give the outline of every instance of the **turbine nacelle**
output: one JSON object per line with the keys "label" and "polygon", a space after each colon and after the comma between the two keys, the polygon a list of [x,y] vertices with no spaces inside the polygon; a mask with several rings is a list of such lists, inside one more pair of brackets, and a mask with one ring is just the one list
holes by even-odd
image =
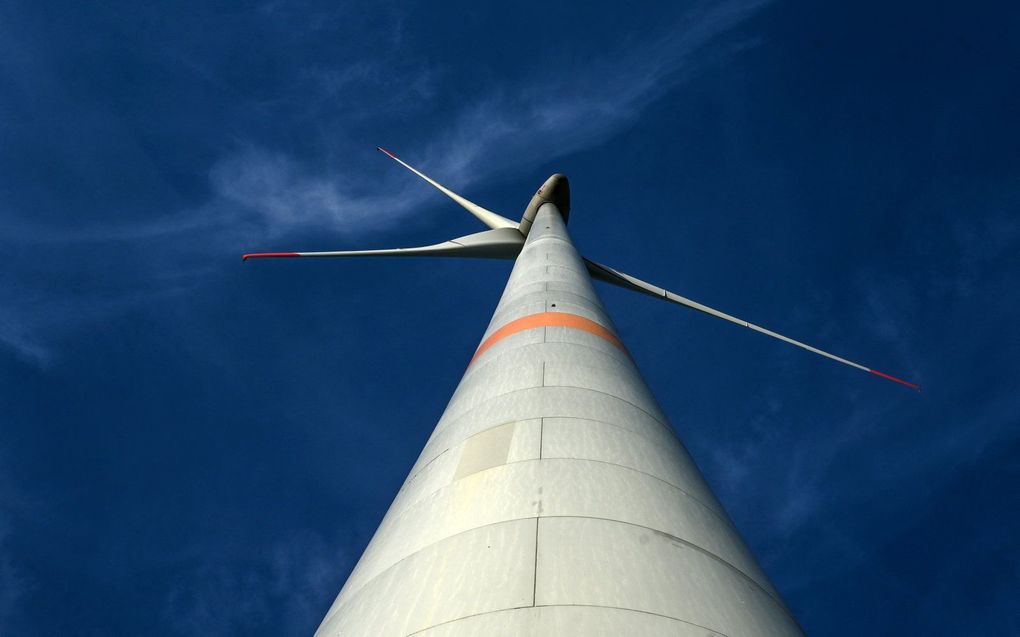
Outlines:
{"label": "turbine nacelle", "polygon": [[544,203],[551,203],[556,206],[565,222],[569,220],[570,202],[570,192],[569,181],[565,175],[557,173],[549,177],[534,195],[526,208],[519,226],[520,231],[525,237],[529,233],[538,210]]}

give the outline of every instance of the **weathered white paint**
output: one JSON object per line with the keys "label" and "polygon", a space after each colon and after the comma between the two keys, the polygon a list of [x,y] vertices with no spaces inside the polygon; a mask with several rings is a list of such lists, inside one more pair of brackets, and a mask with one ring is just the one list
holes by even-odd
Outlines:
{"label": "weathered white paint", "polygon": [[[628,355],[605,338],[566,327],[544,327],[519,332],[500,340],[473,362],[367,549],[320,626],[316,635],[389,637],[529,636],[790,636],[803,634],[747,548],[669,424]],[[587,318],[616,333],[591,284],[588,269],[572,245],[563,218],[553,202],[539,204],[527,238],[484,339],[515,319],[545,312],[563,312]]]}

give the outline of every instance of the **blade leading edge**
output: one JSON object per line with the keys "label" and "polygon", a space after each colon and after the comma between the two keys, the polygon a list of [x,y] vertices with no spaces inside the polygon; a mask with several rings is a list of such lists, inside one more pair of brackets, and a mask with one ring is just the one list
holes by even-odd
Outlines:
{"label": "blade leading edge", "polygon": [[366,250],[313,252],[291,252],[249,253],[242,256],[243,261],[253,258],[320,257],[370,257],[393,256],[401,257],[434,256],[503,259],[515,259],[523,246],[524,238],[515,228],[498,228],[468,235],[437,244],[418,247]]}
{"label": "blade leading edge", "polygon": [[922,391],[918,385],[824,351],[707,306],[636,278],[614,269],[587,259],[583,259],[588,271],[593,278],[627,289],[639,292],[708,314],[764,334],[841,363],[901,384],[917,391]]}
{"label": "blade leading edge", "polygon": [[380,147],[376,147],[379,151],[385,154],[407,169],[415,174],[463,207],[487,226],[493,229],[502,228],[510,228],[517,229],[519,224],[496,213],[486,209],[466,199],[442,185],[400,159],[392,153]]}

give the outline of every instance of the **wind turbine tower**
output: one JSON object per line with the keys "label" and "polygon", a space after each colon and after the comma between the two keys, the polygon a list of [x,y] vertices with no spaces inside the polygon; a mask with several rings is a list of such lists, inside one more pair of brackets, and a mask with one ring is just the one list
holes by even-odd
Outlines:
{"label": "wind turbine tower", "polygon": [[647,387],[592,286],[596,279],[666,300],[741,325],[834,360],[917,389],[915,385],[788,338],[581,257],[567,232],[571,193],[565,176],[552,175],[533,197],[518,223],[470,202],[383,150],[386,154],[457,202],[491,229],[426,247],[361,251],[247,254],[244,258],[277,257],[441,256],[510,259],[516,261],[501,299],[455,393],[374,536],[315,634],[320,637],[608,636],[643,637],[707,637],[798,636],[804,633],[746,546]]}

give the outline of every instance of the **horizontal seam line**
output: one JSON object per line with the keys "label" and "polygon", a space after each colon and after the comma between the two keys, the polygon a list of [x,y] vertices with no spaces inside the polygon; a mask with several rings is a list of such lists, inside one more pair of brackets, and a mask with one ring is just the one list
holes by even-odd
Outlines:
{"label": "horizontal seam line", "polygon": [[793,619],[792,615],[780,598],[770,592],[753,578],[731,563],[708,550],[693,543],[661,530],[631,522],[595,516],[563,515],[565,516],[540,516],[547,519],[566,518],[591,519],[617,523],[645,529],[656,533],[660,533],[678,541],[713,559],[726,566],[743,577],[778,605],[789,618]]}
{"label": "horizontal seam line", "polygon": [[[554,516],[529,516],[488,523],[474,527],[452,534],[420,548],[400,559],[374,575],[367,580],[357,589],[350,594],[352,598],[363,592],[374,580],[388,572],[403,562],[426,550],[458,536],[495,525],[515,523],[539,518],[552,519],[581,519],[605,521],[635,527],[662,534],[685,544],[728,568],[743,577],[772,601],[796,624],[795,619],[782,601],[778,597],[773,595],[755,580],[735,566],[711,552],[690,542],[658,529],[630,522],[595,516],[564,515]],[[335,612],[328,613],[323,623],[340,612],[342,608],[349,605],[353,600],[345,600]]]}
{"label": "horizontal seam line", "polygon": [[[729,528],[736,532],[736,530],[731,521],[721,515],[716,511],[681,487],[653,474],[622,464],[596,459],[553,456],[548,456],[535,460],[563,460],[598,463],[617,467],[650,477],[678,491],[688,498],[702,507],[721,521]],[[522,461],[516,461],[508,464],[515,464]]]}
{"label": "horizontal seam line", "polygon": [[[579,416],[559,415],[554,415],[550,416],[541,416],[541,418],[557,418],[597,422],[618,428],[623,431],[631,432],[652,443],[658,442],[650,437],[636,431],[623,427],[618,424],[594,418],[588,418]],[[526,422],[538,418],[521,418],[515,420],[503,421],[474,433],[445,448],[436,457],[459,445],[465,440],[489,429],[513,422]],[[473,409],[466,412],[455,421],[441,428],[437,427],[434,431],[434,435],[427,441],[422,451],[426,451],[433,440],[437,440],[440,438],[436,434],[441,434],[446,431],[455,424],[457,424],[462,416],[472,413]],[[675,431],[670,427],[662,427],[664,433],[683,447],[683,445]],[[417,475],[425,468],[424,467],[410,475],[409,478]],[[661,422],[653,418],[651,419],[661,425]],[[690,453],[684,448],[689,458]],[[536,389],[537,387],[526,388],[529,389]]]}
{"label": "horizontal seam line", "polygon": [[406,637],[411,637],[437,627],[468,619],[496,613],[503,613],[536,608],[602,608],[650,615],[675,621],[710,631],[721,637],[728,637],[726,634],[705,626],[675,617],[649,611],[624,607],[589,604],[547,604],[532,606],[518,606],[482,612],[464,616],[443,622],[408,633]]}
{"label": "horizontal seam line", "polygon": [[[451,450],[463,444],[466,440],[491,429],[512,423],[523,423],[544,418],[548,418],[594,422],[612,427],[621,431],[632,434],[654,445],[661,442],[650,437],[641,432],[626,428],[618,424],[594,418],[587,418],[575,416],[547,416],[549,417],[529,418],[500,422],[480,430],[448,446],[428,461],[420,469],[409,474],[405,480],[405,484],[417,477],[437,459]],[[690,453],[673,430],[666,432],[671,440],[678,444],[683,448],[686,455],[690,458]],[[423,451],[428,447],[428,441]]]}
{"label": "horizontal seam line", "polygon": [[[732,522],[710,507],[700,499],[696,497],[679,485],[663,479],[654,474],[617,463],[591,458],[572,458],[560,456],[548,456],[544,458],[528,458],[490,467],[465,475],[423,495],[409,504],[405,509],[405,511],[416,505],[420,501],[456,484],[465,478],[512,465],[537,462],[545,460],[562,460],[587,463],[595,463],[616,467],[652,478],[668,486],[673,488],[694,501],[724,524],[735,533],[740,534]],[[398,514],[399,517],[404,514]]]}
{"label": "horizontal seam line", "polygon": [[666,535],[693,548],[746,579],[777,604],[789,618],[793,619],[785,605],[779,597],[771,593],[755,579],[706,548],[665,531],[640,524],[596,516],[527,516],[522,518],[515,518],[482,524],[447,536],[425,545],[405,555],[401,559],[370,577],[352,593],[352,596],[362,591],[374,580],[380,576],[385,574],[413,556],[426,549],[463,534],[499,524],[505,524],[538,518],[544,518],[548,520],[566,519],[589,520],[600,520],[606,522],[613,522]]}
{"label": "horizontal seam line", "polygon": [[[510,519],[487,523],[452,534],[422,547],[406,555],[399,560],[393,563],[366,580],[362,585],[350,593],[350,597],[354,598],[376,579],[396,567],[403,562],[428,549],[446,541],[467,533],[481,529],[502,524],[508,524],[535,519],[539,516],[529,516],[527,517]],[[341,611],[343,607],[348,606],[352,600],[347,599],[334,612],[328,613],[323,623],[328,619]],[[345,592],[341,590],[341,595]]]}
{"label": "horizontal seam line", "polygon": [[[730,521],[681,488],[658,477],[624,465],[597,460],[573,458],[531,458],[533,459],[520,460],[490,467],[453,481],[430,493],[426,496],[412,503],[413,506],[438,493],[450,488],[462,479],[507,466],[547,460],[554,460],[598,463],[617,467],[650,477],[663,483],[679,492],[708,511],[718,519],[740,539],[740,534]],[[661,530],[630,522],[595,516],[565,515],[551,515],[542,517],[552,518],[563,517],[575,517],[591,519],[611,520],[664,533],[673,537],[712,556],[743,574],[771,596],[769,592],[756,580],[728,561],[706,549],[688,541]],[[394,521],[404,517],[411,507],[408,507],[394,517]]]}
{"label": "horizontal seam line", "polygon": [[[623,354],[615,345],[613,350],[603,350],[583,344],[560,341],[555,341],[551,342],[543,341],[544,342],[525,343],[512,348],[503,350],[496,356],[490,359],[483,364],[479,364],[468,369],[466,373],[462,376],[461,382],[485,369],[499,361],[505,356],[521,349],[546,345],[564,345],[574,347],[579,347],[599,353],[603,354],[615,361],[619,361],[622,365],[627,360],[630,364],[630,366],[636,369],[632,359]],[[515,369],[524,365],[518,365],[513,368]],[[456,389],[451,400],[456,396]],[[608,351],[615,352],[609,355]]]}
{"label": "horizontal seam line", "polygon": [[[651,413],[637,405],[621,397],[602,391],[590,388],[571,385],[548,385],[544,386],[536,386],[523,388],[499,394],[486,398],[479,404],[458,415],[448,424],[442,426],[443,429],[458,423],[476,410],[484,407],[487,402],[522,392],[536,389],[551,388],[565,388],[582,390],[600,394],[614,399],[631,406],[645,414],[652,420],[672,434],[676,435],[671,426],[657,418]],[[542,417],[559,417],[554,415],[545,415]],[[441,425],[437,424],[436,432]]]}
{"label": "horizontal seam line", "polygon": [[[482,398],[479,405],[481,405],[493,398],[497,398],[511,392],[528,389],[533,389],[537,387],[572,387],[580,389],[590,389],[593,391],[599,391],[612,396],[614,394],[609,394],[600,390],[572,385],[532,385],[489,397]],[[537,367],[539,361],[532,361],[519,365],[509,366],[502,370],[510,376],[520,378],[524,374],[516,374],[511,372],[517,372],[521,370],[530,371]],[[585,369],[605,371],[614,374],[618,371],[628,372],[632,370],[625,369],[614,369],[610,367],[592,366],[585,366]],[[460,394],[460,387],[458,386],[446,409],[437,424],[437,429],[442,422],[443,418]],[[463,414],[476,408],[478,405],[475,405],[460,413],[455,412],[452,421],[456,421],[460,419]],[[620,396],[614,396],[640,409],[654,418],[650,412],[631,402]],[[645,383],[646,394],[658,406],[656,399]],[[558,371],[566,366],[554,362],[554,370]],[[638,380],[643,384],[643,378],[637,376]],[[537,343],[534,345],[545,345],[549,343]],[[551,361],[543,360],[542,363],[548,363]],[[461,398],[468,398],[467,394]]]}

